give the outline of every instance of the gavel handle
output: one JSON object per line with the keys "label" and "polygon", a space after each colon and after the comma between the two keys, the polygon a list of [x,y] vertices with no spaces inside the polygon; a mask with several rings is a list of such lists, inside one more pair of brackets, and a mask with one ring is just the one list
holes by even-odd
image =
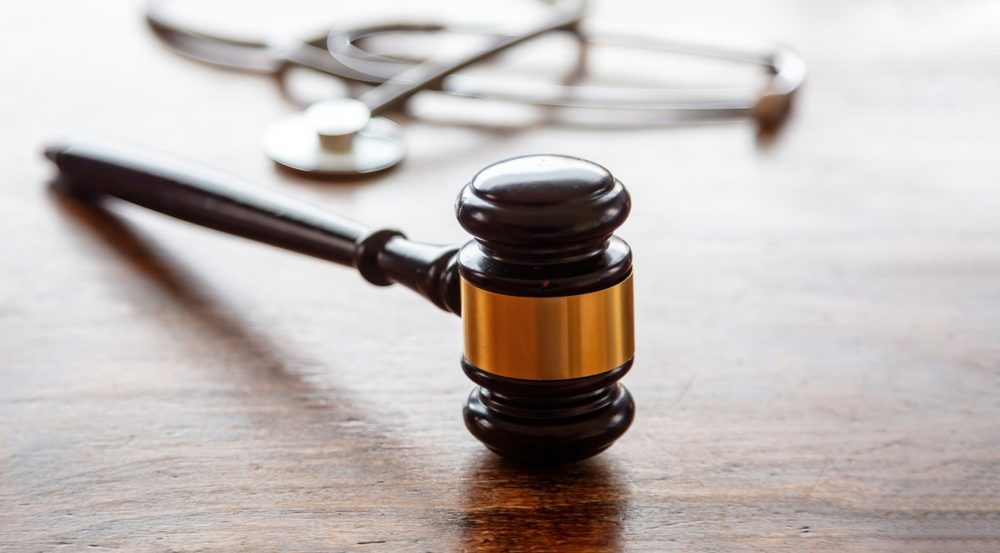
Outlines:
{"label": "gavel handle", "polygon": [[45,155],[59,167],[64,187],[80,196],[112,196],[185,221],[355,268],[370,283],[381,286],[400,283],[416,291],[444,310],[460,314],[460,305],[455,257],[458,246],[441,246],[412,242],[397,230],[373,230],[361,224],[268,189],[255,186],[237,177],[152,151],[103,140],[88,138],[72,138],[46,146]]}

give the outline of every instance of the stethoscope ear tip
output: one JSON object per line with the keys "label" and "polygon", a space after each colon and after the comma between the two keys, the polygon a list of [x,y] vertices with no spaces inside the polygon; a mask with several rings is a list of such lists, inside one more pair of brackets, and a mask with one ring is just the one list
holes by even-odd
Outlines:
{"label": "stethoscope ear tip", "polygon": [[783,126],[791,114],[793,107],[794,94],[790,93],[774,93],[765,91],[757,100],[752,108],[753,117],[757,124],[759,130],[767,132],[776,130]]}
{"label": "stethoscope ear tip", "polygon": [[766,132],[772,132],[784,125],[793,110],[795,97],[804,82],[806,75],[806,69],[805,62],[793,51],[787,48],[781,48],[771,55],[768,63],[772,68],[774,75],[752,107],[752,113],[759,129]]}

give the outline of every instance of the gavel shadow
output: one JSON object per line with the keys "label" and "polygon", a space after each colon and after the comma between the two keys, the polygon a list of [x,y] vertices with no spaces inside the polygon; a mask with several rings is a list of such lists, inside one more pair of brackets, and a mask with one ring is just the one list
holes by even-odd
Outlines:
{"label": "gavel shadow", "polygon": [[285,357],[259,332],[254,332],[241,321],[231,316],[226,308],[204,291],[206,287],[180,268],[177,262],[155,248],[153,244],[125,221],[107,209],[100,199],[79,198],[66,191],[58,181],[50,184],[50,200],[68,218],[94,235],[132,269],[168,295],[172,312],[179,311],[193,322],[194,333],[226,346],[227,354],[236,358],[245,370],[240,377],[252,383],[287,392],[290,397],[310,397],[314,391],[308,381],[289,367]]}
{"label": "gavel shadow", "polygon": [[546,469],[532,469],[513,464],[491,453],[481,452],[466,476],[463,507],[461,517],[463,550],[479,552],[538,550],[593,551],[620,551],[624,524],[627,517],[629,490],[606,458],[598,457],[577,463]]}

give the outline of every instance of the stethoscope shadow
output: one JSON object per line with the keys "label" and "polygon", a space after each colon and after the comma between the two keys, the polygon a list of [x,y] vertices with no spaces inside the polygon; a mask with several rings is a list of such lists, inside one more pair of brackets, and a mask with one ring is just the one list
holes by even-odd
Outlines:
{"label": "stethoscope shadow", "polygon": [[485,450],[477,456],[466,475],[461,518],[463,551],[498,552],[516,550],[548,550],[555,545],[562,551],[619,551],[628,510],[629,490],[610,460],[601,456],[573,464],[544,469],[532,469],[512,464]]}
{"label": "stethoscope shadow", "polygon": [[[716,120],[679,118],[667,123],[655,123],[640,120],[629,122],[622,121],[606,123],[581,121],[573,122],[562,119],[553,110],[542,110],[542,114],[531,122],[506,125],[491,124],[440,116],[433,117],[425,116],[420,117],[404,114],[393,114],[392,119],[404,127],[416,123],[433,128],[460,128],[483,132],[483,142],[495,147],[510,141],[523,133],[545,127],[562,128],[614,133],[649,130],[661,130],[665,132],[695,128],[724,127],[752,124],[749,120],[723,119]],[[477,141],[466,141],[459,147],[452,141],[437,152],[425,152],[420,156],[406,159],[399,165],[375,172],[355,175],[340,175],[333,177],[291,169],[276,163],[273,170],[285,177],[293,179],[299,184],[324,188],[334,185],[339,189],[369,186],[401,170],[410,170],[426,173],[431,172],[443,163],[449,163],[458,157],[473,155],[484,149],[484,144]],[[757,127],[754,137],[757,150],[763,153],[773,149],[779,142],[783,134],[782,127],[772,128]],[[462,183],[456,183],[456,189]]]}

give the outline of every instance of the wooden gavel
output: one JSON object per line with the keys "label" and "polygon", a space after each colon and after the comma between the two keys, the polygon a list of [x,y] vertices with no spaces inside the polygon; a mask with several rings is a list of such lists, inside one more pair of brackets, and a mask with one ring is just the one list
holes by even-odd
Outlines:
{"label": "wooden gavel", "polygon": [[497,454],[526,463],[553,463],[579,460],[602,452],[627,430],[635,414],[631,394],[618,382],[631,368],[634,353],[631,251],[626,243],[612,234],[630,214],[630,199],[625,187],[601,166],[581,159],[551,155],[534,155],[505,160],[486,167],[463,187],[455,205],[458,222],[475,238],[462,246],[438,246],[411,241],[397,230],[374,230],[307,204],[216,171],[148,151],[91,139],[71,139],[48,146],[44,154],[59,167],[64,188],[81,197],[113,196],[189,222],[356,268],[368,282],[383,287],[397,282],[417,292],[442,309],[462,316],[465,339],[462,369],[476,385],[464,406],[464,421],[474,436]]}

